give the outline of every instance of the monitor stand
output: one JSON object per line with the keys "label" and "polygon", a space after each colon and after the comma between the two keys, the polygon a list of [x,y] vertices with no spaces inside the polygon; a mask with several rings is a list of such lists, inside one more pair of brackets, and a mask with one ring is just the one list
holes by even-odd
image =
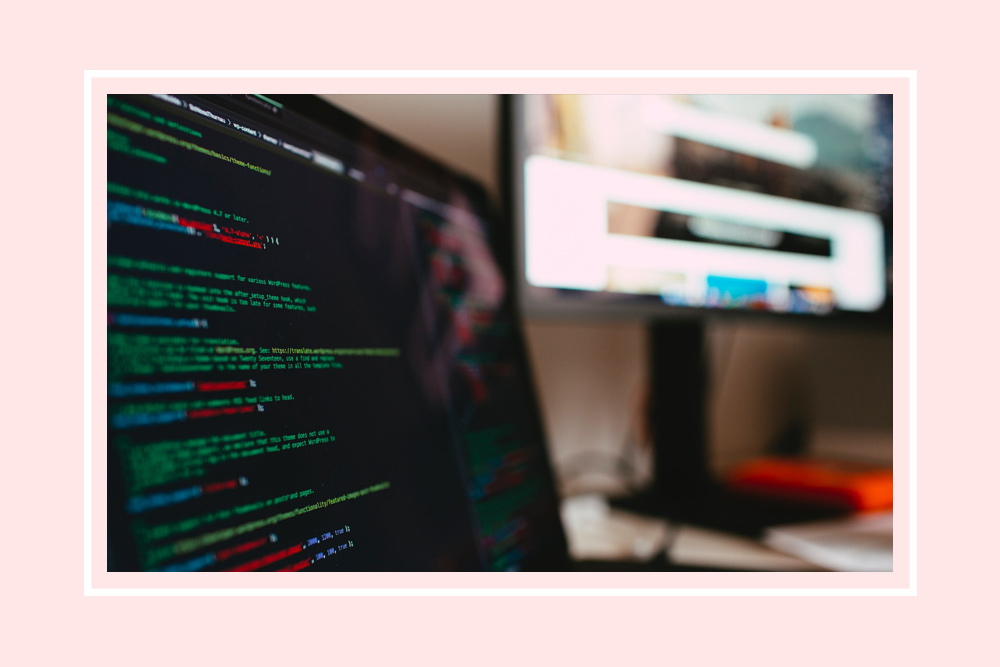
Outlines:
{"label": "monitor stand", "polygon": [[648,418],[654,445],[653,484],[648,491],[611,501],[614,506],[630,511],[718,529],[758,538],[768,526],[819,520],[844,515],[843,510],[765,499],[729,491],[710,473],[707,431],[707,381],[706,326],[703,320],[678,320],[655,321],[650,327],[650,357],[651,387]]}

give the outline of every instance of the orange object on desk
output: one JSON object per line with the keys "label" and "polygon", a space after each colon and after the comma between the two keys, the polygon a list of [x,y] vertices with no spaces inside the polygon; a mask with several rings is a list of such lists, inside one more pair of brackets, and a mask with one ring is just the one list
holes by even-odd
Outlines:
{"label": "orange object on desk", "polygon": [[736,468],[727,478],[729,488],[737,492],[843,508],[860,511],[890,509],[893,505],[893,489],[892,468],[853,462],[809,459],[763,458],[751,461]]}

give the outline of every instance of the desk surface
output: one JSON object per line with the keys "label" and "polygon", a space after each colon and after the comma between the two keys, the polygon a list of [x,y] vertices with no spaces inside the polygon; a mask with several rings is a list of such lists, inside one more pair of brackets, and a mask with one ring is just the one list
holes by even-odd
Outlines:
{"label": "desk surface", "polygon": [[822,571],[826,569],[811,562],[777,551],[755,540],[695,526],[671,524],[665,520],[640,516],[610,507],[606,500],[597,494],[566,498],[561,507],[571,556],[577,561],[627,561],[638,562],[650,560],[668,548],[670,561],[676,565],[717,569],[769,571]]}

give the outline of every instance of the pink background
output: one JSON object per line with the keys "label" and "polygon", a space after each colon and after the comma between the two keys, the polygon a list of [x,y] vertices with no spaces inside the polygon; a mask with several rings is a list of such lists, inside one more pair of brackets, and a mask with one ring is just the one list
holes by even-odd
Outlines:
{"label": "pink background", "polygon": [[[10,664],[58,664],[89,659],[103,664],[192,662],[361,661],[438,659],[447,651],[490,664],[544,660],[620,663],[629,659],[833,663],[899,662],[915,657],[957,664],[989,662],[994,582],[997,435],[992,422],[997,364],[986,274],[997,244],[996,215],[988,200],[994,189],[997,141],[989,123],[996,107],[994,42],[990,17],[969,15],[962,3],[897,15],[868,2],[740,4],[685,11],[619,2],[584,15],[578,2],[549,10],[537,2],[513,2],[472,10],[470,3],[437,3],[447,10],[434,15],[428,1],[398,7],[322,4],[300,24],[281,14],[290,5],[175,4],[7,11],[8,37],[3,46],[8,94],[1,110],[5,140],[5,252],[7,382],[3,499],[6,632]],[[889,584],[875,575],[832,575],[818,585],[855,588],[908,586],[898,575],[915,574],[917,594],[889,597],[825,596],[581,597],[111,597],[83,595],[83,455],[82,237],[76,224],[83,208],[82,98],[84,69],[364,69],[401,68],[796,69],[902,69],[918,71],[920,209],[919,248],[919,350],[919,573],[895,571]],[[308,577],[267,581],[267,585],[379,586],[764,588],[818,586],[795,575],[693,575],[569,580],[570,575],[437,581],[383,575],[333,584]],[[660,90],[659,83],[622,82],[508,85],[498,81],[450,81],[445,86],[419,80],[327,81],[321,88],[294,81],[186,85],[184,92],[261,89],[321,92],[455,92]],[[898,303],[894,352],[897,467],[904,461],[908,421],[908,319]],[[101,392],[93,392],[96,456],[103,437]],[[738,92],[734,84],[688,82],[684,89]],[[908,268],[901,263],[895,277],[901,293]],[[101,383],[103,357],[95,357],[94,380]],[[94,222],[95,238],[103,237],[103,222]]]}
{"label": "pink background", "polygon": [[[888,573],[681,574],[677,573],[614,574],[610,573],[510,574],[366,574],[310,573],[306,576],[253,574],[248,577],[206,573],[170,574],[107,573],[104,490],[106,486],[106,422],[102,416],[94,423],[94,495],[93,586],[97,588],[300,588],[484,588],[685,589],[698,588],[811,588],[906,589],[910,583],[908,558],[909,514],[905,499],[896,506],[894,514],[894,572]],[[895,96],[895,136],[908,137],[908,80],[901,78],[838,79],[800,78],[632,79],[575,81],[564,79],[464,81],[405,79],[368,80],[287,78],[283,80],[155,79],[105,78],[94,81],[92,126],[95,137],[102,138],[106,120],[103,112],[106,92],[258,90],[279,91],[337,90],[343,92],[450,92],[471,90],[500,92],[561,90],[635,92],[654,90],[662,92],[810,92],[829,93],[892,92]],[[106,379],[106,306],[101,300],[106,293],[106,225],[93,225],[94,258],[93,273],[94,372],[93,381],[94,415],[105,415]],[[907,347],[905,335],[894,341],[893,352],[899,357],[894,435],[895,492],[901,500],[908,497]],[[896,214],[899,220],[894,241],[905,249],[908,240],[907,225],[908,191],[906,187],[909,157],[906,140],[897,140],[894,155]],[[94,221],[104,221],[106,150],[94,141]],[[898,330],[905,334],[908,315],[905,283],[896,287]],[[909,268],[904,255],[895,271],[904,275]]]}

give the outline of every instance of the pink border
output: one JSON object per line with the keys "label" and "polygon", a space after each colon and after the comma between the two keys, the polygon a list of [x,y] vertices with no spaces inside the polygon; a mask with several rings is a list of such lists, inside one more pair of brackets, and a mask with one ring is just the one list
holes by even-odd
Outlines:
{"label": "pink border", "polygon": [[768,589],[772,590],[819,589],[905,589],[909,588],[909,407],[910,401],[908,251],[895,258],[894,382],[895,538],[895,570],[891,573],[543,573],[490,574],[486,573],[384,573],[218,574],[108,573],[106,569],[106,366],[106,251],[105,216],[106,153],[102,149],[104,96],[110,92],[146,92],[225,93],[254,89],[277,93],[307,92],[330,93],[498,93],[514,92],[635,93],[641,92],[714,93],[894,93],[895,97],[895,214],[894,238],[897,248],[909,248],[909,116],[910,84],[907,78],[640,78],[461,79],[247,78],[223,79],[175,78],[96,78],[92,86],[93,264],[93,372],[91,394],[93,399],[92,460],[92,585],[94,589],[337,589],[343,591],[363,589],[560,589],[670,589],[681,592],[702,589]]}

